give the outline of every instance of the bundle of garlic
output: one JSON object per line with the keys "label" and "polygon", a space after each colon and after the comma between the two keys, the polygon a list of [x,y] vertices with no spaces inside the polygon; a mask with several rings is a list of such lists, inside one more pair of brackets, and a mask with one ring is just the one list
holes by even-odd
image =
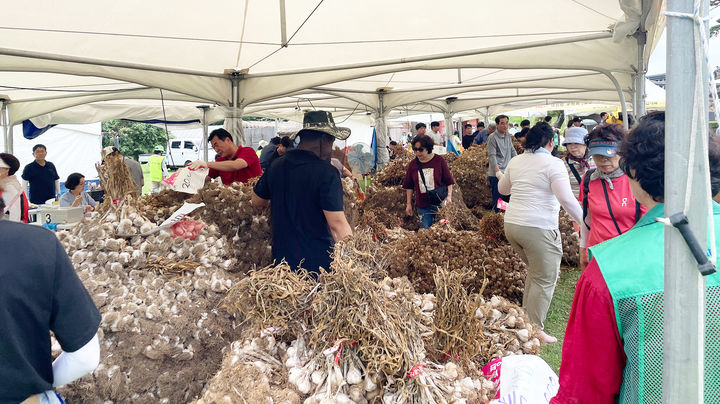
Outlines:
{"label": "bundle of garlic", "polygon": [[374,175],[373,179],[373,183],[383,185],[381,186],[389,187],[402,185],[404,179],[406,175],[408,165],[411,160],[410,156],[402,156],[404,157],[397,158],[393,160],[381,170]]}
{"label": "bundle of garlic", "polygon": [[449,362],[443,365],[431,362],[415,365],[408,374],[406,379],[396,387],[389,385],[382,396],[382,403],[387,404],[437,404],[442,403],[453,404],[486,403],[494,396],[494,384],[477,373],[475,377],[465,376],[462,370],[454,362]]}
{"label": "bundle of garlic", "polygon": [[212,378],[202,396],[195,404],[236,403],[275,403],[298,404],[302,402],[300,395],[288,386],[288,374],[283,363],[283,358],[289,359],[288,351],[295,351],[297,345],[294,341],[295,347],[289,347],[285,342],[277,342],[272,335],[262,334],[253,338],[233,342],[227,351],[220,371]]}
{"label": "bundle of garlic", "polygon": [[480,229],[480,221],[474,216],[472,212],[467,206],[463,198],[462,190],[456,186],[453,191],[452,202],[451,204],[443,205],[439,210],[435,220],[436,222],[445,220],[449,223],[451,227],[457,230],[469,230],[474,231]]}
{"label": "bundle of garlic", "polygon": [[311,295],[316,289],[316,283],[307,272],[301,269],[294,271],[283,261],[278,265],[250,271],[244,278],[236,282],[223,301],[223,306],[232,313],[237,313],[252,329],[259,330],[272,327],[292,336],[302,333],[305,327],[305,318],[310,306]]}
{"label": "bundle of garlic", "polygon": [[355,225],[362,228],[365,227],[372,229],[378,238],[383,238],[385,230],[397,227],[401,227],[407,230],[415,230],[419,229],[419,220],[416,214],[412,216],[406,216],[405,211],[405,190],[398,186],[392,186],[386,187],[379,184],[374,184],[367,187],[365,194],[365,199],[358,205],[358,218]]}
{"label": "bundle of garlic", "polygon": [[572,220],[568,214],[561,208],[559,215],[559,230],[561,234],[563,253],[563,262],[569,265],[574,266],[579,265],[579,253],[580,253],[578,233],[575,231]]}
{"label": "bundle of garlic", "polygon": [[476,206],[484,208],[490,204],[492,198],[487,174],[488,164],[487,146],[485,144],[479,146],[473,145],[462,153],[460,156],[453,161],[451,171],[457,186],[462,190],[465,201],[467,205],[471,209]]}
{"label": "bundle of garlic", "polygon": [[187,201],[194,203],[204,202],[206,206],[194,214],[205,222],[217,226],[221,234],[227,237],[230,242],[228,246],[238,263],[233,269],[243,273],[255,267],[264,267],[273,262],[271,251],[271,232],[268,208],[256,208],[251,204],[252,186],[236,182],[228,186],[213,184],[208,184]]}
{"label": "bundle of garlic", "polygon": [[354,181],[350,178],[343,178],[342,181],[343,188],[343,192],[344,210],[346,218],[351,227],[354,227],[357,220],[358,212],[358,201],[356,193],[356,186]]}
{"label": "bundle of garlic", "polygon": [[171,216],[185,201],[189,199],[193,195],[183,192],[179,192],[169,189],[165,189],[157,193],[147,194],[142,197],[137,207],[140,214],[150,219],[153,223],[160,224]]}
{"label": "bundle of garlic", "polygon": [[539,338],[539,328],[532,324],[524,310],[520,307],[499,296],[494,296],[487,300],[481,300],[480,306],[476,311],[476,317],[483,323],[483,331],[486,337],[479,355],[481,364],[485,364],[497,358],[517,354],[537,354],[541,346]]}

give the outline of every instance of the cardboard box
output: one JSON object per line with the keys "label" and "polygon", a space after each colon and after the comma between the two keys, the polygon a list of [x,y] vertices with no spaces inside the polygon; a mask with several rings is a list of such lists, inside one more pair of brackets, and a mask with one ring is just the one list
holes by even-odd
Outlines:
{"label": "cardboard box", "polygon": [[41,223],[72,223],[81,221],[84,216],[84,206],[72,207],[62,207],[50,205],[41,205],[38,212],[37,221]]}

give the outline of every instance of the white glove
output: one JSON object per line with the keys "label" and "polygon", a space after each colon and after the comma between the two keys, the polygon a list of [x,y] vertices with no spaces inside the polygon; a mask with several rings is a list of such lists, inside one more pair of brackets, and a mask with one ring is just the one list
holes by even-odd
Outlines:
{"label": "white glove", "polygon": [[208,167],[208,163],[204,161],[200,160],[198,160],[193,162],[187,167],[192,170],[196,170],[203,167]]}

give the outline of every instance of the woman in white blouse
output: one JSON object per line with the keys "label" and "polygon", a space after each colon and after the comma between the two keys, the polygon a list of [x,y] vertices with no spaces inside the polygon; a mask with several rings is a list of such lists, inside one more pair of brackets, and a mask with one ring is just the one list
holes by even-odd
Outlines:
{"label": "woman in white blouse", "polygon": [[[511,159],[504,173],[499,180],[498,188],[500,193],[512,196],[504,218],[506,237],[528,267],[523,296],[523,305],[532,321],[542,328],[548,311],[559,273],[562,254],[561,236],[558,227],[559,209],[561,205],[577,223],[582,223],[582,208],[572,192],[568,175],[562,160],[551,155],[554,145],[554,133],[550,125],[541,121],[529,131],[526,138],[526,152]],[[545,343],[556,343],[557,339],[541,331],[541,336]]]}

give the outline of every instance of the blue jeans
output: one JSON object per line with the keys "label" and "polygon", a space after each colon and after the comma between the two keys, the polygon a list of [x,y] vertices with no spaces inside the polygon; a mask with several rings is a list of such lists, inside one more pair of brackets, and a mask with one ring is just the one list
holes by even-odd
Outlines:
{"label": "blue jeans", "polygon": [[509,196],[503,195],[499,193],[498,186],[499,181],[497,177],[489,176],[488,177],[491,189],[491,199],[492,199],[490,208],[495,212],[499,212],[501,210],[497,208],[497,203],[498,199],[502,199],[506,202],[509,202]]}
{"label": "blue jeans", "polygon": [[431,206],[426,208],[421,207],[417,207],[418,214],[420,218],[420,228],[425,229],[431,227],[434,222],[435,217],[437,212],[439,208],[438,206]]}

